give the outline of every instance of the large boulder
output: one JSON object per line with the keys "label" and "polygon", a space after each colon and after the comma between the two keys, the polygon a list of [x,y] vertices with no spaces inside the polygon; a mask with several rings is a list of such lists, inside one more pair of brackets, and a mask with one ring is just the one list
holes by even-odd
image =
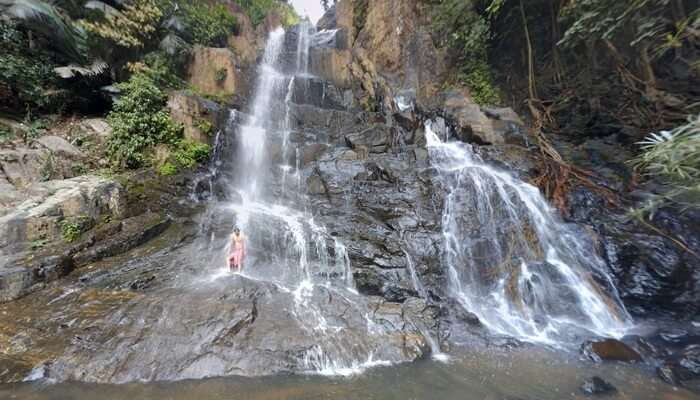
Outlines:
{"label": "large boulder", "polygon": [[72,167],[83,161],[85,157],[81,151],[61,137],[55,136],[43,136],[32,142],[28,147],[21,145],[16,145],[12,148],[0,150],[0,170],[3,176],[2,180],[8,182],[17,188],[24,188],[35,182],[56,179],[70,178],[76,175]]}
{"label": "large boulder", "polygon": [[517,144],[524,144],[525,140],[524,131],[524,124],[517,114],[511,108],[492,108],[480,106],[473,101],[467,90],[454,90],[446,92],[443,107],[444,114],[454,125],[456,134],[460,140],[480,144],[502,144],[506,143]]}
{"label": "large boulder", "polygon": [[626,344],[618,340],[612,339],[604,339],[606,340],[594,341],[588,341],[583,344],[581,348],[582,354],[587,358],[593,361],[612,361],[635,362],[643,360],[642,359],[639,353]]}
{"label": "large boulder", "polygon": [[34,241],[53,241],[62,238],[61,224],[67,219],[78,218],[94,221],[105,215],[118,218],[125,212],[124,193],[120,184],[109,179],[88,175],[75,178],[38,183],[29,188],[27,192],[28,199],[16,206],[14,210],[0,218],[0,255],[12,253],[25,249]]}

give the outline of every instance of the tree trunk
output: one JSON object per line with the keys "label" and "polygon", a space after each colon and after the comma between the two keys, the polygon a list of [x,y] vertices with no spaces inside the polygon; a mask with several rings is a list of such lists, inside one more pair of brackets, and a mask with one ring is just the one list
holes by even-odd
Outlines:
{"label": "tree trunk", "polygon": [[519,4],[523,27],[525,35],[527,53],[528,73],[528,91],[530,99],[537,99],[536,85],[534,71],[534,61],[533,50],[524,7],[523,0],[520,0]]}
{"label": "tree trunk", "polygon": [[558,49],[557,44],[560,39],[560,29],[558,19],[558,9],[556,5],[557,0],[550,0],[550,12],[551,16],[552,36],[552,53],[554,69],[554,77],[556,82],[559,83],[562,81],[563,70]]}

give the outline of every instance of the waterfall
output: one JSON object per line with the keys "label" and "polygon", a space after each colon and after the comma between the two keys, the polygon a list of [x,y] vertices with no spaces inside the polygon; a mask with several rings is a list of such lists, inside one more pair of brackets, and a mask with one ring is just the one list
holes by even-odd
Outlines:
{"label": "waterfall", "polygon": [[556,346],[576,342],[577,334],[622,337],[631,320],[620,300],[603,261],[599,258],[590,240],[573,226],[563,223],[536,188],[483,162],[469,145],[459,142],[443,142],[437,125],[428,120],[425,127],[431,163],[438,171],[436,182],[445,192],[442,226],[444,249],[442,262],[448,275],[449,292],[467,310],[477,315],[487,328],[496,333]]}
{"label": "waterfall", "polygon": [[[341,337],[336,333],[343,327],[334,324],[335,317],[329,317],[323,308],[330,297],[349,303],[357,315],[366,315],[367,301],[356,292],[348,253],[343,243],[331,236],[307,209],[301,189],[299,151],[290,138],[292,131],[291,115],[295,99],[295,90],[302,87],[310,77],[308,70],[309,46],[316,41],[314,28],[308,23],[302,23],[285,32],[281,28],[270,33],[258,71],[258,76],[249,114],[240,126],[232,125],[230,134],[235,140],[235,151],[220,156],[229,158],[230,169],[226,183],[232,196],[216,211],[233,216],[233,224],[238,225],[246,238],[249,251],[242,273],[246,278],[274,283],[291,297],[289,312],[308,336],[314,338],[316,344],[300,355],[299,365],[310,372],[325,374],[346,374],[389,362],[375,358],[378,350],[375,343],[367,339],[372,333],[352,332],[353,340]],[[277,156],[269,149],[279,149]],[[222,258],[229,249],[224,248]],[[376,334],[384,333],[379,329]]]}

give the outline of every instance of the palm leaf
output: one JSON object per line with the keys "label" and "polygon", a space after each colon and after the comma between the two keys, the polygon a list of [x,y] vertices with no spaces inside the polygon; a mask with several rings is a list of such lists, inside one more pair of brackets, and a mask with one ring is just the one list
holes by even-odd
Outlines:
{"label": "palm leaf", "polygon": [[62,67],[54,68],[54,72],[62,78],[69,79],[78,76],[89,77],[93,77],[101,74],[109,68],[107,63],[99,59],[94,61],[91,65],[84,66],[72,64],[67,66]]}
{"label": "palm leaf", "polygon": [[51,43],[68,59],[80,63],[85,62],[87,51],[86,35],[84,31],[60,11],[52,2],[41,0],[0,0],[0,10],[2,14],[12,18],[27,22],[26,27],[35,31],[51,39]]}

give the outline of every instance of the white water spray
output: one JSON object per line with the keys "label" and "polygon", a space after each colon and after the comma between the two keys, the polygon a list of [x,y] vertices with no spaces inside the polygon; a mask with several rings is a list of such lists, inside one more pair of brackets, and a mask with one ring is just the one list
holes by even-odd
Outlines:
{"label": "white water spray", "polygon": [[632,321],[621,302],[603,263],[585,235],[562,222],[535,187],[486,164],[474,153],[469,145],[458,142],[442,142],[433,123],[429,121],[426,125],[426,138],[432,164],[439,172],[437,182],[446,192],[442,222],[444,241],[443,263],[448,273],[449,290],[467,310],[477,315],[491,331],[530,341],[558,346],[566,343],[578,333],[617,337],[623,336]]}

